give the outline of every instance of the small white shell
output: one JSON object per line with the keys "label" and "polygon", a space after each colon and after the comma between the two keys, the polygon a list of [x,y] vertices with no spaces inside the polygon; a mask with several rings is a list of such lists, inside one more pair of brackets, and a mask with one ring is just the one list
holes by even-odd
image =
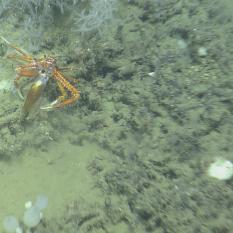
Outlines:
{"label": "small white shell", "polygon": [[15,231],[17,233],[23,233],[23,231],[21,227],[17,227]]}
{"label": "small white shell", "polygon": [[28,209],[32,207],[32,202],[31,201],[27,201],[25,204],[25,209]]}
{"label": "small white shell", "polygon": [[155,77],[155,72],[150,72],[147,74],[151,77]]}
{"label": "small white shell", "polygon": [[208,169],[208,175],[217,179],[222,180],[228,180],[232,178],[233,174],[233,165],[231,161],[223,159],[224,158],[220,158],[218,159],[212,163]]}

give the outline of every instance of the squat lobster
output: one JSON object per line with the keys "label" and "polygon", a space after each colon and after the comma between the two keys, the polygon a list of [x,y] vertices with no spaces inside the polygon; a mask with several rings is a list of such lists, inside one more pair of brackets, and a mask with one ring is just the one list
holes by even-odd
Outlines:
{"label": "squat lobster", "polygon": [[35,58],[29,55],[5,39],[4,37],[0,36],[1,39],[10,47],[17,51],[17,53],[8,55],[7,57],[18,61],[23,61],[27,64],[19,65],[15,68],[17,75],[14,81],[14,84],[19,93],[20,97],[24,98],[22,94],[20,85],[19,81],[22,77],[33,78],[33,83],[26,96],[23,108],[23,110],[27,115],[34,104],[40,97],[47,82],[51,79],[55,80],[61,94],[58,98],[47,106],[41,106],[40,109],[52,109],[61,108],[67,105],[70,105],[76,102],[80,97],[80,93],[65,77],[61,71],[68,68],[59,68],[56,63],[56,59],[50,56],[41,58]]}

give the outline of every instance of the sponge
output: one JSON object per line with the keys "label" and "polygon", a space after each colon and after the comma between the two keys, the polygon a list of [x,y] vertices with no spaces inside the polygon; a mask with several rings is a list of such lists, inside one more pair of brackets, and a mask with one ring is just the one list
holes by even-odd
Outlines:
{"label": "sponge", "polygon": [[4,229],[7,233],[15,233],[17,228],[19,227],[19,223],[16,217],[14,216],[8,216],[4,219],[3,223]]}
{"label": "sponge", "polygon": [[33,206],[27,209],[26,210],[24,214],[23,221],[25,225],[29,228],[31,228],[37,226],[39,223],[41,218],[40,217],[40,210],[35,206]]}

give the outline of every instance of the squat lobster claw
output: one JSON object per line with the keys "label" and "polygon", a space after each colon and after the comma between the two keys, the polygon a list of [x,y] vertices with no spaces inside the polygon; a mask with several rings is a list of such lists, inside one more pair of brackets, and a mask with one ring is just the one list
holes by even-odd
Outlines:
{"label": "squat lobster claw", "polygon": [[55,81],[61,94],[58,98],[47,106],[42,106],[39,108],[44,110],[49,109],[54,109],[61,108],[67,105],[70,105],[74,103],[80,98],[80,94],[79,90],[74,87],[66,78],[61,71],[67,68],[59,68],[56,63],[56,59],[50,56],[41,58],[35,58],[25,52],[8,41],[4,37],[0,36],[1,39],[6,43],[8,47],[13,48],[17,53],[7,55],[7,57],[13,60],[26,62],[27,64],[19,65],[15,68],[17,75],[14,81],[14,85],[18,91],[20,97],[24,98],[22,94],[21,88],[19,82],[22,77],[32,78],[34,82],[33,83],[27,94],[22,111],[27,114],[38,99],[39,99],[43,92],[44,88],[49,80],[51,79]]}

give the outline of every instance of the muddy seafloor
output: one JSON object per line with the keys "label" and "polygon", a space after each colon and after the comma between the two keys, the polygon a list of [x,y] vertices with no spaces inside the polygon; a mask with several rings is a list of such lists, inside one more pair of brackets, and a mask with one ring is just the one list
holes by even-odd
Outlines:
{"label": "muddy seafloor", "polygon": [[[218,156],[232,161],[233,111],[233,97],[232,64],[233,56],[232,33],[233,18],[231,13],[233,6],[229,1],[200,1],[170,0],[136,1],[120,1],[113,20],[102,29],[91,33],[77,35],[66,28],[57,28],[47,33],[37,54],[60,54],[60,63],[80,68],[76,71],[72,71],[71,75],[79,80],[77,86],[81,93],[81,98],[74,106],[50,112],[37,111],[24,121],[19,121],[22,101],[13,90],[1,90],[0,125],[0,200],[0,220],[12,213],[22,220],[25,201],[34,200],[37,194],[43,193],[49,197],[49,204],[42,221],[36,228],[36,232],[71,232],[126,233],[131,232],[182,233],[233,233],[233,185],[232,180],[225,182],[207,176],[208,165]],[[16,45],[22,28],[2,22],[2,34]],[[15,74],[13,68],[17,63],[1,58],[1,79],[12,80]],[[51,101],[57,94],[55,83],[51,82],[45,90],[44,100]],[[27,42],[22,44],[27,50]]]}

